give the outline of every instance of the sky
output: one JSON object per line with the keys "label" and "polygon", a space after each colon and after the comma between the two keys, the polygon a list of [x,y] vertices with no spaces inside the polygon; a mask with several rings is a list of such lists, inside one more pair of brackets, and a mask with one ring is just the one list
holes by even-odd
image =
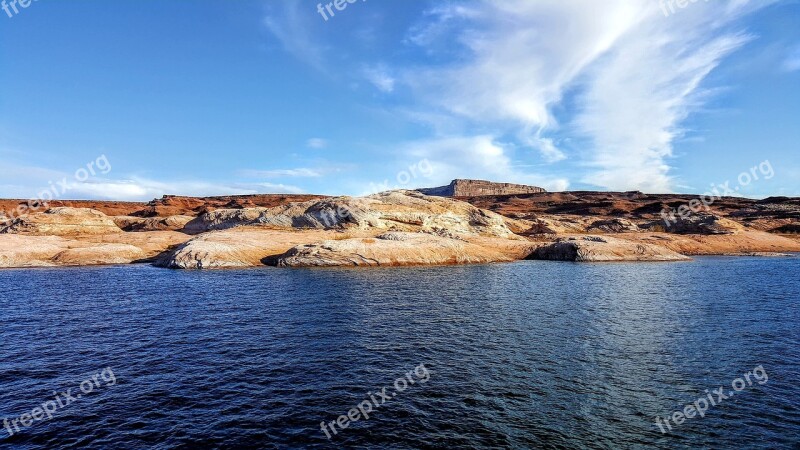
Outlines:
{"label": "sky", "polygon": [[149,200],[167,194],[196,196],[263,193],[308,193],[334,195],[362,195],[390,189],[440,186],[457,177],[537,185],[550,190],[601,190],[699,194],[726,182],[744,197],[800,196],[800,2],[793,0],[579,0],[355,0],[326,4],[311,0],[114,0],[32,0],[27,7],[5,0],[0,21],[0,197],[25,199],[49,196],[66,199]]}

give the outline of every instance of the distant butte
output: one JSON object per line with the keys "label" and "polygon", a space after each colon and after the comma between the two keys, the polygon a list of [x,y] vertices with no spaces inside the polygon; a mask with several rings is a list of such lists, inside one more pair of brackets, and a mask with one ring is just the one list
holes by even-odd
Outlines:
{"label": "distant butte", "polygon": [[446,186],[431,188],[424,188],[416,190],[426,195],[445,197],[465,197],[488,196],[511,195],[531,194],[544,193],[545,189],[535,186],[506,183],[499,183],[481,180],[460,179],[456,179]]}

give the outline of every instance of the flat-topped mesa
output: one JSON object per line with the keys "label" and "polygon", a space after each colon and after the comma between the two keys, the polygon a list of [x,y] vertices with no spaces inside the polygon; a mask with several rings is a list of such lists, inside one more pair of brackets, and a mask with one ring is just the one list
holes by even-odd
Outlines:
{"label": "flat-topped mesa", "polygon": [[418,189],[419,192],[428,195],[444,197],[463,197],[486,196],[508,195],[523,194],[533,194],[547,192],[542,188],[534,186],[508,183],[498,183],[481,180],[457,179],[451,182],[448,186]]}

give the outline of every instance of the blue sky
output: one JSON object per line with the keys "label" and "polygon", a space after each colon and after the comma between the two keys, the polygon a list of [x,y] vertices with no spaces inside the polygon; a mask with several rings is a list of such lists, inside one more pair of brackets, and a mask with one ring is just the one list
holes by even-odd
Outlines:
{"label": "blue sky", "polygon": [[[207,195],[283,192],[357,195],[386,188],[442,185],[457,177],[535,184],[554,190],[642,190],[648,192],[705,192],[711,184],[735,183],[738,175],[768,159],[776,174],[740,187],[744,196],[800,195],[800,4],[796,1],[702,0],[680,7],[656,0],[355,1],[325,20],[315,1],[35,0],[27,7],[0,13],[0,198],[33,198],[50,184],[68,177],[70,188],[62,197],[146,200],[166,194]],[[81,182],[73,174],[104,154],[113,168]]]}

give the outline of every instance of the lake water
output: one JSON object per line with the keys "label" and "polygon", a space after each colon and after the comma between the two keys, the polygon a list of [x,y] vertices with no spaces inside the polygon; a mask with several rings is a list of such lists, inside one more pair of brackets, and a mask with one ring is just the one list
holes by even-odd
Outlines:
{"label": "lake water", "polygon": [[[299,270],[269,268],[235,271],[183,272],[141,266],[0,271],[0,417],[17,423],[0,429],[1,448],[448,448],[800,448],[800,258],[707,258],[682,263],[586,264],[539,262],[435,268]],[[670,416],[722,386],[726,396],[737,378],[747,385],[734,395],[662,433],[654,418]],[[340,427],[334,422],[361,404],[369,420],[358,411]]]}

